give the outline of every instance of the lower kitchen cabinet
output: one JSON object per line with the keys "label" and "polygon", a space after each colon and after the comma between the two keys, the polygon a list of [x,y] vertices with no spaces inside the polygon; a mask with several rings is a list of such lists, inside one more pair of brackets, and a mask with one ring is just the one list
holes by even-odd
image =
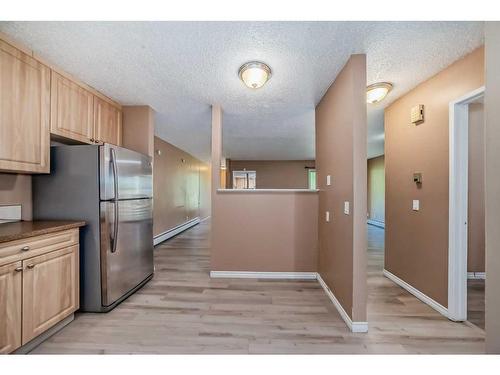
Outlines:
{"label": "lower kitchen cabinet", "polygon": [[34,237],[24,240],[0,243],[0,353],[9,353],[26,344],[76,311],[79,307],[79,253],[78,228]]}
{"label": "lower kitchen cabinet", "polygon": [[23,269],[22,338],[22,344],[25,344],[78,309],[79,302],[78,257],[78,246],[74,246],[22,261]]}
{"label": "lower kitchen cabinet", "polygon": [[18,261],[4,266],[0,266],[0,353],[8,353],[21,346],[21,319],[22,297],[22,262]]}

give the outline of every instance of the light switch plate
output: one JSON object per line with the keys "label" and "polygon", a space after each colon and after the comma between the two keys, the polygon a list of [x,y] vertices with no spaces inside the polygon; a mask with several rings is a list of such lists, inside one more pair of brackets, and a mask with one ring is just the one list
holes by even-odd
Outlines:
{"label": "light switch plate", "polygon": [[331,175],[327,175],[326,178],[326,185],[329,186],[331,185]]}
{"label": "light switch plate", "polygon": [[330,213],[331,212],[327,211],[326,210],[325,217],[326,222],[330,222]]}
{"label": "light switch plate", "polygon": [[419,211],[419,200],[413,200],[412,205],[412,209],[415,211]]}
{"label": "light switch plate", "polygon": [[344,204],[344,214],[349,215],[350,213],[350,205],[349,201],[345,201]]}

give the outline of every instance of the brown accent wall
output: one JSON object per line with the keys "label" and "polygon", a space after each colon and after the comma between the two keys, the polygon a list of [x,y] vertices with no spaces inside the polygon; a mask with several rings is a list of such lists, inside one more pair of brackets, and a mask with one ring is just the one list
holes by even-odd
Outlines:
{"label": "brown accent wall", "polygon": [[[319,272],[322,277],[353,321],[366,321],[366,223],[367,201],[366,98],[366,55],[352,55],[316,108],[316,165],[319,194]],[[344,214],[344,201],[350,202],[350,215]],[[333,216],[330,222],[325,222],[325,213],[328,209]],[[326,186],[326,175],[332,175],[332,185]]]}
{"label": "brown accent wall", "polygon": [[468,234],[468,244],[467,253],[468,253],[467,268],[468,272],[485,272],[485,229],[484,184],[484,111],[482,103],[469,104],[469,145],[468,154],[469,158],[468,169],[468,218],[467,222]]}
{"label": "brown accent wall", "polygon": [[30,175],[14,174],[0,173],[0,205],[22,204],[21,220],[32,220],[32,187],[31,183],[32,179]]}
{"label": "brown accent wall", "polygon": [[295,272],[304,271],[315,272],[317,268],[317,221],[318,197],[316,192],[284,192],[234,191],[228,190],[224,192],[217,191],[220,186],[220,165],[222,146],[222,108],[214,104],[212,111],[212,217],[211,244],[211,270],[228,271],[270,271]]}
{"label": "brown accent wall", "polygon": [[[182,150],[155,136],[154,141],[155,152],[154,157],[153,170],[154,192],[154,216],[153,231],[155,236],[160,234],[197,217],[204,215],[208,216],[210,211],[210,200],[206,198],[209,193],[209,166]],[[157,151],[162,152],[159,156]]]}
{"label": "brown accent wall", "polygon": [[367,167],[368,192],[367,196],[368,204],[368,218],[379,222],[384,223],[385,219],[385,178],[384,155],[369,159],[368,158]]}
{"label": "brown accent wall", "polygon": [[148,106],[123,106],[122,109],[123,113],[122,130],[122,143],[124,147],[134,150],[153,157],[154,147],[154,112],[152,108]]}
{"label": "brown accent wall", "polygon": [[256,188],[261,189],[308,189],[308,170],[306,167],[314,169],[315,164],[314,160],[231,160],[230,168],[229,172],[230,176],[229,180],[230,184],[228,188],[232,188],[232,171],[242,171],[240,170],[256,171]]}
{"label": "brown accent wall", "polygon": [[[451,65],[433,77],[419,85],[385,109],[385,170],[386,176],[385,249],[385,268],[442,305],[447,307],[448,269],[448,209],[449,139],[448,122],[449,102],[458,98],[471,91],[484,85],[484,49],[480,48]],[[410,120],[410,108],[421,103],[425,106],[425,122],[419,125],[411,125]],[[413,172],[421,172],[423,181],[421,187],[416,186],[412,178]],[[411,210],[414,198],[420,200],[420,211]]]}
{"label": "brown accent wall", "polygon": [[500,169],[500,83],[500,22],[485,22],[485,59],[486,63],[485,120],[485,179],[486,219],[485,223],[486,229],[486,309],[486,352],[500,354],[500,294],[498,288],[500,284],[500,179],[499,173]]}

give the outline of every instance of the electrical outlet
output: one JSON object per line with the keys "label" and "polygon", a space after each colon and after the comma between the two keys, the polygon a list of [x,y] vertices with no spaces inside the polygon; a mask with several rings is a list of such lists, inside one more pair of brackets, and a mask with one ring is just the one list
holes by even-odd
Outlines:
{"label": "electrical outlet", "polygon": [[326,211],[325,216],[325,220],[326,222],[330,222],[330,212],[328,211]]}
{"label": "electrical outlet", "polygon": [[331,175],[327,175],[326,178],[326,185],[329,186],[331,185]]}

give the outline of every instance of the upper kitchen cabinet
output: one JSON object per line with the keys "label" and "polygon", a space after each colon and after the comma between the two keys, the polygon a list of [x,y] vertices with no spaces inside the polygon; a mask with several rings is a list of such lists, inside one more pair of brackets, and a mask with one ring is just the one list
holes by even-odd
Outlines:
{"label": "upper kitchen cabinet", "polygon": [[49,172],[49,153],[50,101],[50,69],[27,54],[5,42],[0,39],[0,171],[28,173],[44,173]]}
{"label": "upper kitchen cabinet", "polygon": [[96,96],[94,98],[94,135],[96,142],[101,143],[105,142],[121,146],[122,120],[122,116],[121,109],[106,101]]}
{"label": "upper kitchen cabinet", "polygon": [[50,130],[52,134],[63,137],[86,143],[94,143],[93,94],[72,81],[62,76],[56,72],[52,70],[51,89],[51,123]]}

